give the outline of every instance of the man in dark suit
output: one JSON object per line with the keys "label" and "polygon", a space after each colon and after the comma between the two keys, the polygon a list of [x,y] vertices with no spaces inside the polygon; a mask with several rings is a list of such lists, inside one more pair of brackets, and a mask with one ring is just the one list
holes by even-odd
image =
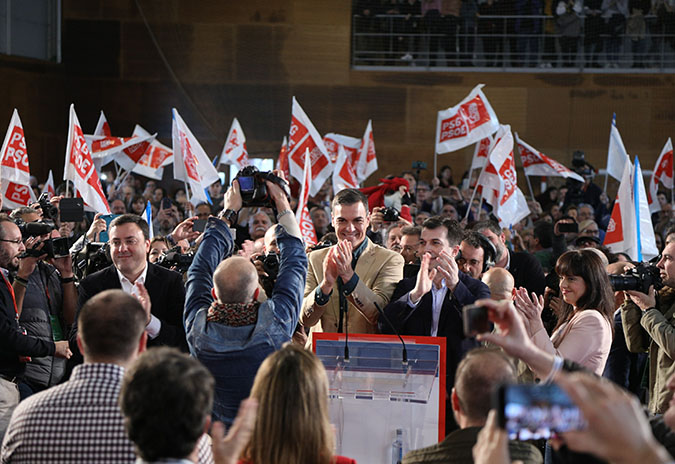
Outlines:
{"label": "man in dark suit", "polygon": [[[109,230],[109,240],[112,265],[87,277],[81,281],[79,288],[78,311],[89,298],[107,289],[121,289],[127,293],[150,300],[151,314],[146,327],[148,334],[148,346],[169,345],[188,351],[182,321],[185,292],[181,274],[148,262],[146,257],[150,246],[148,225],[142,217],[130,213],[116,218],[111,222]],[[71,349],[73,349],[77,327],[75,323],[71,332]]]}
{"label": "man in dark suit", "polygon": [[[465,338],[463,330],[462,307],[482,298],[490,298],[489,289],[485,284],[460,271],[455,261],[464,232],[457,221],[433,216],[424,222],[420,240],[420,252],[424,253],[419,271],[416,278],[405,278],[399,282],[394,292],[390,303],[385,307],[384,312],[400,334],[446,337],[446,388],[449,393],[453,387],[456,368],[466,352],[479,344],[472,338]],[[380,318],[379,327],[382,333],[394,333],[387,322]],[[450,410],[446,418],[451,420],[452,416]]]}
{"label": "man in dark suit", "polygon": [[545,276],[541,265],[539,261],[534,255],[524,252],[513,252],[507,249],[505,242],[505,236],[500,226],[496,223],[492,221],[487,220],[478,222],[473,226],[473,230],[485,236],[495,247],[497,251],[497,256],[495,262],[495,267],[505,268],[513,275],[516,288],[523,287],[527,289],[529,293],[533,292],[539,295],[543,295],[545,287]]}

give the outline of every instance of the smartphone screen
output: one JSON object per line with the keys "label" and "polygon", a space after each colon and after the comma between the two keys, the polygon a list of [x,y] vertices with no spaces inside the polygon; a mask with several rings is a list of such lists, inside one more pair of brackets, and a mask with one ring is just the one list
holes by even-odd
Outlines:
{"label": "smartphone screen", "polygon": [[471,337],[481,333],[485,333],[490,331],[490,324],[488,318],[488,312],[487,307],[478,305],[468,305],[463,307],[463,314],[462,316],[463,320],[464,332],[466,336]]}
{"label": "smartphone screen", "polygon": [[106,224],[106,230],[101,232],[99,235],[99,237],[98,241],[106,243],[109,239],[108,232],[112,220],[121,215],[117,214],[109,214],[107,215],[102,215],[101,218],[105,220]]}
{"label": "smartphone screen", "polygon": [[207,220],[205,219],[197,219],[193,221],[193,231],[204,232],[206,226]]}
{"label": "smartphone screen", "polygon": [[559,433],[582,429],[586,426],[582,413],[563,390],[555,384],[542,385],[530,384],[508,384],[500,387],[498,391],[497,407],[500,427],[505,428],[510,440],[531,440],[555,438]]}
{"label": "smartphone screen", "polygon": [[237,180],[239,184],[240,188],[241,191],[248,192],[253,191],[255,187],[255,184],[254,177],[250,176],[240,176],[242,177],[237,177]]}

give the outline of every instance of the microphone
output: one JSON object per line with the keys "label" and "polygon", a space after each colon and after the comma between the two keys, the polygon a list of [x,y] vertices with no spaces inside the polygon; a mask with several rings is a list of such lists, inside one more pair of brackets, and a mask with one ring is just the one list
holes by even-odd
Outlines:
{"label": "microphone", "polygon": [[408,359],[406,346],[404,341],[396,328],[390,320],[376,302],[374,302],[374,305],[380,314],[398,337],[402,344],[403,349],[402,350],[402,364],[407,365],[408,363]]}

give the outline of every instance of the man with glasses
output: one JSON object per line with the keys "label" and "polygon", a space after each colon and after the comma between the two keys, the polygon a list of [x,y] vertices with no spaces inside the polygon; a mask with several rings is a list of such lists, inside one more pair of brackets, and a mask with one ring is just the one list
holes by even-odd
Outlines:
{"label": "man with glasses", "polygon": [[[111,222],[109,230],[109,242],[112,265],[87,277],[80,282],[79,290],[78,311],[94,295],[108,289],[119,289],[140,299],[142,304],[151,306],[151,315],[145,327],[148,334],[148,346],[169,345],[188,351],[182,321],[185,292],[181,274],[148,262],[147,257],[150,248],[149,231],[148,225],[142,217],[131,214],[126,214],[116,218]],[[75,340],[77,329],[77,322],[70,333],[71,349],[76,350]]]}
{"label": "man with glasses", "polygon": [[6,214],[0,214],[0,272],[2,279],[0,283],[0,437],[4,436],[10,417],[19,400],[18,384],[22,378],[28,357],[41,357],[51,355],[68,359],[71,355],[67,341],[56,342],[26,335],[25,331],[19,325],[20,308],[16,306],[14,292],[10,282],[12,278],[10,273],[18,269],[20,257],[25,251],[21,232],[15,223]]}

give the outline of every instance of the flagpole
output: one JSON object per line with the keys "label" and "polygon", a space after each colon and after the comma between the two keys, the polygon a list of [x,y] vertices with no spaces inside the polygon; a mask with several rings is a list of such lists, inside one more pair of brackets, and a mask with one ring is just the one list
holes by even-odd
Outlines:
{"label": "flagpole", "polygon": [[434,155],[434,178],[438,177],[437,176],[437,158],[438,154],[435,150]]}
{"label": "flagpole", "polygon": [[532,199],[532,201],[536,201],[535,198],[532,187],[531,182],[528,175],[524,173],[527,183]]}

